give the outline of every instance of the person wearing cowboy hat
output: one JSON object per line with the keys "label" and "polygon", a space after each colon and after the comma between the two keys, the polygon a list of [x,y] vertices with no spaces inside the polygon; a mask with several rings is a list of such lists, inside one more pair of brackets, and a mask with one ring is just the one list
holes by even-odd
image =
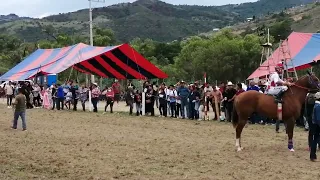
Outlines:
{"label": "person wearing cowboy hat", "polygon": [[237,91],[234,87],[233,83],[230,80],[227,84],[227,88],[223,94],[224,99],[225,103],[224,105],[227,107],[225,107],[226,109],[226,120],[230,122],[231,122],[231,118],[233,107],[233,97],[236,95]]}
{"label": "person wearing cowboy hat", "polygon": [[270,76],[269,81],[270,79],[270,85],[268,89],[267,94],[274,95],[275,95],[277,104],[278,103],[282,103],[282,97],[284,93],[289,88],[287,87],[293,85],[289,82],[285,81],[281,79],[279,74],[281,74],[283,69],[283,65],[284,64],[280,63],[275,66],[275,72],[271,73]]}
{"label": "person wearing cowboy hat", "polygon": [[93,106],[94,110],[93,108],[93,112],[98,112],[97,104],[98,104],[100,94],[101,94],[100,90],[97,84],[98,83],[92,83],[92,89],[91,93],[92,99],[91,99]]}

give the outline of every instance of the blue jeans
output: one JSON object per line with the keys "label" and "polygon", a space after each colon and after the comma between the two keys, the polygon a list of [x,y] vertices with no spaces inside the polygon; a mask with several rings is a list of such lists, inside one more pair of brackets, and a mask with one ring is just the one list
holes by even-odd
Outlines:
{"label": "blue jeans", "polygon": [[[184,119],[186,114],[187,114],[187,117],[191,116],[189,114],[189,107],[188,98],[185,98],[181,97],[181,115]],[[185,108],[186,106],[186,111],[187,113],[185,113]]]}
{"label": "blue jeans", "polygon": [[16,129],[17,129],[19,115],[21,117],[22,121],[22,127],[25,131],[26,129],[26,122],[25,115],[25,111],[21,112],[16,112],[14,113],[13,128]]}

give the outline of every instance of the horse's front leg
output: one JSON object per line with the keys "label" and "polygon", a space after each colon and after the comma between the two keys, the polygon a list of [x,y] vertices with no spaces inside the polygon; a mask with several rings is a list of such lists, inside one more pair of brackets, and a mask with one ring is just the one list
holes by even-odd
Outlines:
{"label": "horse's front leg", "polygon": [[288,149],[292,152],[294,152],[293,135],[293,133],[295,124],[295,120],[291,119],[287,121],[286,131],[288,135]]}

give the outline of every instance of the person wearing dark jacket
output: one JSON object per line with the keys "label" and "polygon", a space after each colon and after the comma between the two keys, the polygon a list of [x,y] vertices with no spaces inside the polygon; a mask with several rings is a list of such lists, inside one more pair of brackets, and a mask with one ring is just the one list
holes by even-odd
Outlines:
{"label": "person wearing dark jacket", "polygon": [[316,98],[314,109],[313,107],[312,123],[312,127],[311,125],[312,131],[312,138],[310,154],[310,160],[312,161],[316,161],[317,159],[316,150],[317,152],[317,146],[319,142],[320,138],[320,92],[317,92],[315,95],[315,100]]}
{"label": "person wearing dark jacket", "polygon": [[228,82],[227,87],[228,88],[224,91],[223,96],[226,101],[226,115],[227,113],[226,117],[227,121],[231,122],[231,119],[233,107],[233,97],[236,95],[237,91],[238,90],[234,89],[233,84],[232,82]]}
{"label": "person wearing dark jacket", "polygon": [[167,116],[167,100],[166,96],[167,98],[166,93],[164,87],[165,86],[161,86],[159,90],[158,97],[160,98],[158,98],[160,106],[159,105],[160,116],[168,117]]}
{"label": "person wearing dark jacket", "polygon": [[79,96],[79,88],[76,81],[75,85],[71,80],[70,86],[71,85],[72,100],[73,102],[73,111],[77,111],[77,107]]}
{"label": "person wearing dark jacket", "polygon": [[196,119],[196,120],[199,119],[199,113],[198,108],[199,110],[199,106],[200,105],[196,106],[197,103],[200,103],[200,94],[197,89],[193,84],[191,87],[191,91],[189,95],[190,110],[190,114],[189,118],[193,120]]}
{"label": "person wearing dark jacket", "polygon": [[311,149],[311,145],[313,136],[313,132],[311,131],[315,128],[311,128],[313,127],[312,118],[313,111],[316,99],[315,100],[315,96],[316,92],[311,92],[309,93],[308,93],[306,98],[305,105],[305,113],[307,122],[309,126],[308,140],[309,150]]}

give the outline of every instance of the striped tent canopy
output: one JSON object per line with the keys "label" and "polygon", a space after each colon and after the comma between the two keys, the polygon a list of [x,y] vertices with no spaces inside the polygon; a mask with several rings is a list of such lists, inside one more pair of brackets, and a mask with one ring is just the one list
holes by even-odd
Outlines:
{"label": "striped tent canopy", "polygon": [[67,47],[55,49],[39,49],[37,50],[9,71],[0,77],[0,81],[13,80],[23,80],[31,78],[38,74],[57,74],[71,67],[83,73],[99,76],[106,78],[129,79],[148,79],[159,78],[161,79],[169,77],[165,73],[156,67],[130,46],[127,44],[123,44],[118,46],[100,47],[91,46],[81,43]]}
{"label": "striped tent canopy", "polygon": [[[270,72],[275,72],[275,66],[280,63],[282,59],[291,59],[292,63],[288,61],[288,69],[293,71],[293,65],[297,71],[303,69],[308,68],[317,63],[318,60],[320,60],[320,33],[302,33],[294,32],[287,37],[287,41],[283,42],[283,51],[279,48],[275,50],[273,54],[259,67],[247,78],[252,79],[262,77],[270,74]],[[288,53],[283,53],[284,50]],[[266,67],[269,66],[269,69]],[[290,52],[290,57],[289,55]]]}

